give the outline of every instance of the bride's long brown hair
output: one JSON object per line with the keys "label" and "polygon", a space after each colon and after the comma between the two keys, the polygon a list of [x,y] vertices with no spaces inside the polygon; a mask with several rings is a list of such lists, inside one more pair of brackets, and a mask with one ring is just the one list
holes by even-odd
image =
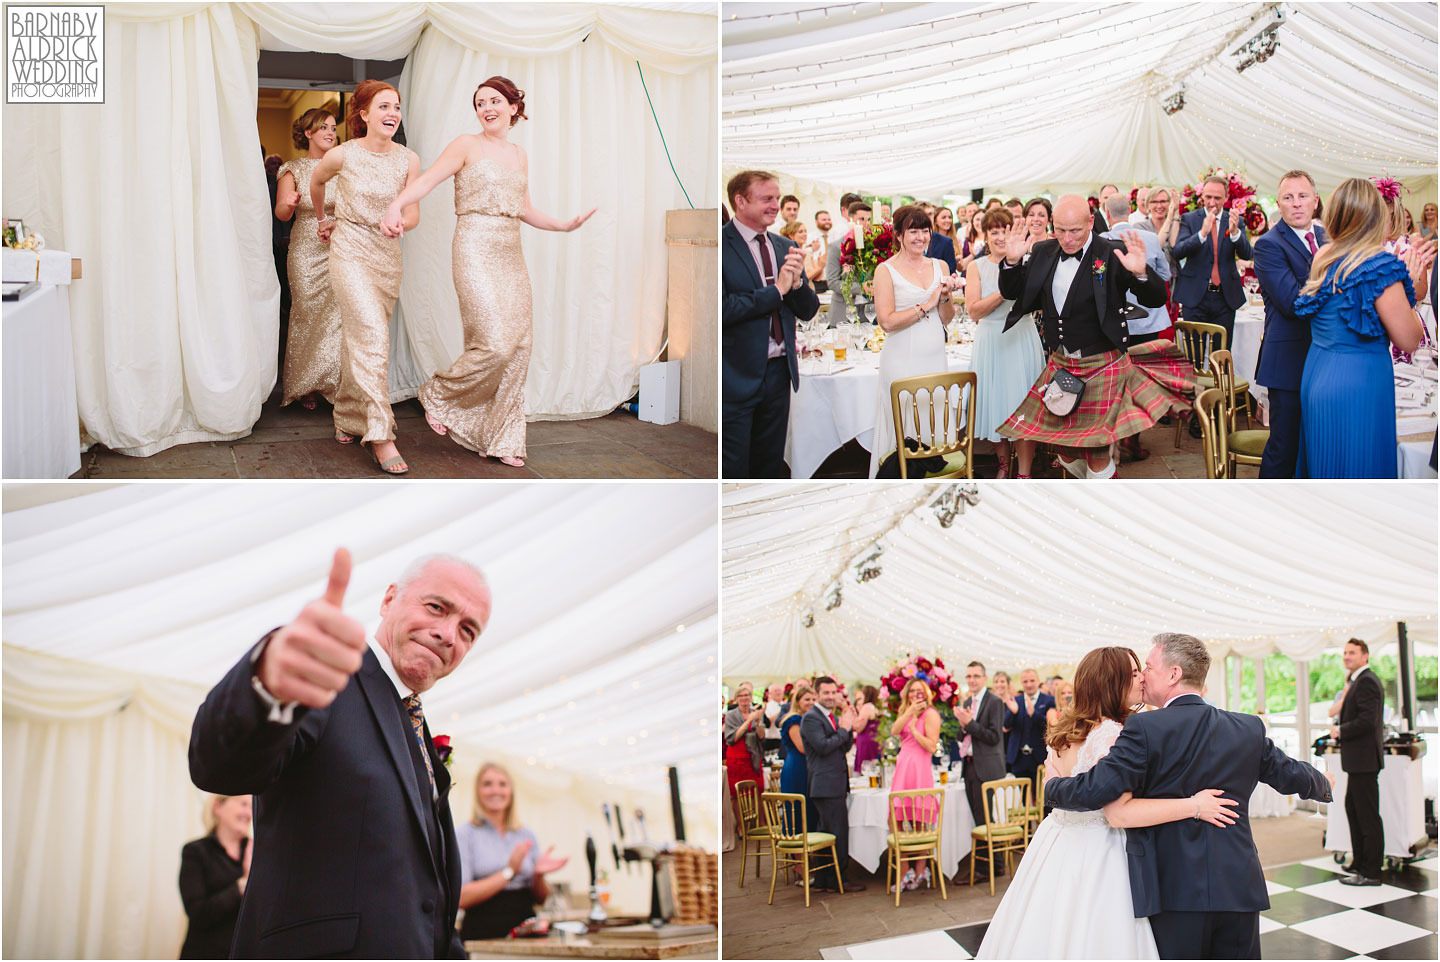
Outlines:
{"label": "bride's long brown hair", "polygon": [[1077,667],[1073,684],[1074,701],[1072,706],[1063,710],[1056,724],[1048,729],[1045,742],[1058,753],[1070,745],[1083,742],[1089,733],[1107,717],[1123,722],[1135,709],[1127,703],[1131,687],[1133,671],[1141,667],[1138,657],[1132,649],[1123,647],[1103,647],[1087,652]]}

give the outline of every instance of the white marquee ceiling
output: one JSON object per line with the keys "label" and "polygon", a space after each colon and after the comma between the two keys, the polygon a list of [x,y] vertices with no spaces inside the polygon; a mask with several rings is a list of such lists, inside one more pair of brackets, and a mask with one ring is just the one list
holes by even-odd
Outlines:
{"label": "white marquee ceiling", "polygon": [[[454,740],[531,765],[535,776],[599,772],[657,793],[664,793],[664,766],[678,764],[687,802],[713,810],[717,793],[713,708],[718,636],[714,489],[705,484],[396,484],[383,482],[9,486],[5,487],[3,632],[8,694],[21,689],[20,663],[49,689],[63,684],[63,672],[24,656],[34,653],[175,682],[195,703],[263,633],[289,620],[323,589],[334,547],[346,545],[356,561],[344,608],[373,631],[384,591],[415,557],[438,552],[459,555],[486,570],[494,598],[493,616],[476,650],[426,698],[427,715]],[[644,706],[643,720],[624,706]]]}
{"label": "white marquee ceiling", "polygon": [[[828,194],[818,186],[936,196],[948,191],[984,187],[1024,194],[1130,183],[1187,183],[1212,164],[1242,165],[1252,183],[1268,191],[1291,167],[1307,168],[1327,192],[1345,177],[1389,173],[1419,192],[1434,193],[1437,144],[1437,17],[1434,3],[831,3],[723,3],[722,8],[722,131],[726,171],[751,166],[778,171],[801,193]],[[1277,52],[1238,73],[1234,51],[1272,22],[1276,7],[1284,12]],[[1160,104],[1184,84],[1186,107],[1167,117]]]}
{"label": "white marquee ceiling", "polygon": [[[875,677],[903,651],[954,653],[999,667],[1075,663],[1085,651],[1104,644],[1142,644],[1159,631],[1183,631],[1204,639],[1214,651],[1258,656],[1275,649],[1299,658],[1334,649],[1351,635],[1384,644],[1405,619],[1413,639],[1434,653],[1437,618],[1437,518],[1434,486],[1354,484],[1103,485],[1038,482],[981,485],[979,501],[942,528],[931,505],[949,485],[940,483],[728,485],[723,496],[724,677],[728,681],[790,677],[823,669],[846,679]],[[878,546],[880,577],[858,584],[854,567]],[[841,605],[826,611],[831,587],[839,582]]]}

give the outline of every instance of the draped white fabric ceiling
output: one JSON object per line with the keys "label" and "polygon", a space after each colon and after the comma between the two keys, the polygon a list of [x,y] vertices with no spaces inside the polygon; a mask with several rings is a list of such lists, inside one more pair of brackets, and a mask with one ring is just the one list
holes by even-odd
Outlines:
{"label": "draped white fabric ceiling", "polygon": [[[1251,182],[1271,192],[1283,171],[1306,168],[1326,192],[1344,178],[1388,172],[1422,195],[1434,195],[1437,140],[1437,23],[1432,3],[987,3],[729,3],[722,5],[722,127],[726,171],[752,166],[781,172],[800,194],[826,195],[820,184],[879,193],[894,191],[928,196],[983,187],[1024,194],[1130,183],[1190,183],[1211,164],[1243,165]],[[1284,13],[1277,53],[1239,73],[1233,52],[1271,22],[1277,5]],[[1167,117],[1160,104],[1184,83],[1185,109]]]}
{"label": "draped white fabric ceiling", "polygon": [[[266,631],[289,620],[321,591],[334,547],[349,546],[356,562],[344,608],[373,631],[384,591],[414,557],[437,552],[461,555],[486,571],[494,598],[493,618],[476,650],[425,699],[434,727],[479,752],[499,753],[539,771],[604,774],[664,792],[664,765],[678,764],[688,803],[712,810],[715,804],[711,700],[717,639],[714,493],[704,485],[428,485],[307,483],[289,485],[140,485],[114,488],[17,510],[14,499],[33,497],[33,489],[7,488],[4,524],[4,633],[7,700],[31,687],[64,698],[65,678],[52,663],[25,659],[28,652],[181,684],[192,701],[177,712],[191,715],[208,688]],[[616,706],[620,697],[644,702],[644,725]]]}
{"label": "draped white fabric ceiling", "polygon": [[[1143,645],[1157,631],[1184,631],[1205,640],[1214,654],[1314,656],[1356,635],[1382,645],[1394,638],[1396,620],[1407,620],[1411,637],[1432,654],[1436,646],[1437,512],[1433,486],[1338,484],[1284,485],[1091,485],[1052,483],[987,485],[946,530],[931,506],[946,484],[728,485],[723,497],[724,679],[731,681],[788,677],[823,669],[845,679],[874,678],[904,650],[978,658],[993,668],[1075,663],[1089,648],[1109,644]],[[878,546],[880,577],[858,584],[855,567]],[[841,605],[826,611],[831,587],[840,584]]]}

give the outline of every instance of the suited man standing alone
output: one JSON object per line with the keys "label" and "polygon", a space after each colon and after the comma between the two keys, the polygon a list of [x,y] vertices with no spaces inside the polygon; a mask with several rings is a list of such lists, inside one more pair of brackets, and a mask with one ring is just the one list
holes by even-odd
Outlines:
{"label": "suited man standing alone", "polygon": [[1230,186],[1224,178],[1212,175],[1203,183],[1200,197],[1203,209],[1189,212],[1182,217],[1173,253],[1182,263],[1178,279],[1174,287],[1175,300],[1183,307],[1183,320],[1216,324],[1226,328],[1227,348],[1233,348],[1234,313],[1246,301],[1236,264],[1236,258],[1250,259],[1253,253],[1239,210],[1224,208]]}
{"label": "suited man standing alone", "polygon": [[351,568],[350,554],[342,548],[336,551],[326,590],[291,622],[262,637],[208,694],[193,723],[189,754],[192,781],[200,788],[223,795],[253,794],[256,832],[253,860],[230,954],[238,958],[466,958],[455,924],[461,887],[459,851],[448,801],[450,777],[434,747],[419,697],[458,666],[482,633],[490,613],[490,593],[482,575],[462,559],[439,556],[418,560],[387,590],[379,610],[383,620],[372,639],[342,608]]}
{"label": "suited man standing alone", "polygon": [[[982,827],[985,823],[982,782],[1005,778],[1006,765],[1003,732],[1005,709],[1000,699],[985,688],[986,669],[979,661],[972,661],[967,667],[965,677],[969,693],[955,713],[961,732],[959,751],[962,762],[962,775],[967,797],[975,824]],[[976,879],[987,878],[982,874],[977,874]]]}
{"label": "suited man standing alone", "polygon": [[1006,760],[1008,771],[1017,777],[1033,778],[1040,763],[1044,760],[1046,754],[1045,735],[1047,711],[1055,706],[1054,698],[1041,691],[1037,672],[1027,668],[1020,675],[1022,693],[1011,697],[1006,707],[1005,725],[1014,735],[1007,747]]}
{"label": "suited man standing alone", "polygon": [[[854,741],[853,730],[857,716],[848,705],[837,718],[835,713],[840,701],[837,683],[829,675],[816,678],[816,702],[801,719],[801,737],[805,747],[809,798],[819,814],[819,831],[834,835],[836,856],[841,874],[845,873],[848,861],[848,809],[846,798],[849,792],[849,772],[846,763],[846,753]],[[839,891],[832,868],[816,873],[816,888],[820,891]],[[867,886],[853,881],[845,881],[845,891],[864,891]]]}
{"label": "suited man standing alone", "polygon": [[1365,641],[1351,638],[1344,646],[1341,658],[1348,673],[1337,726],[1330,729],[1331,737],[1340,742],[1341,766],[1347,777],[1345,804],[1353,854],[1352,875],[1340,880],[1343,885],[1376,886],[1382,884],[1380,876],[1384,850],[1383,825],[1379,810],[1378,774],[1383,767],[1383,686],[1375,672],[1368,667],[1369,651]]}
{"label": "suited man standing alone", "polygon": [[1315,252],[1328,240],[1322,226],[1312,223],[1319,198],[1312,177],[1302,170],[1292,170],[1281,177],[1277,197],[1283,222],[1254,242],[1254,267],[1265,301],[1264,331],[1254,380],[1268,389],[1270,432],[1259,471],[1261,478],[1295,478],[1301,427],[1300,390],[1301,379],[1311,340],[1310,322],[1295,317],[1294,304],[1300,289],[1307,282]]}
{"label": "suited man standing alone", "polygon": [[743,171],[732,178],[726,188],[736,214],[722,229],[722,364],[723,476],[727,478],[777,478],[785,476],[784,453],[791,390],[798,389],[798,363],[795,344],[796,320],[810,320],[818,311],[818,296],[805,275],[803,253],[792,241],[767,231],[779,210],[779,187],[775,175],[760,171]]}

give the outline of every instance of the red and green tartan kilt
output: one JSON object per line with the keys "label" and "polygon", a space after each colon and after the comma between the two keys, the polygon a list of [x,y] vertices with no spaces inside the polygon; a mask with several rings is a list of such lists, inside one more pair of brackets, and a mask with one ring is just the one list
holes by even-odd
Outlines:
{"label": "red and green tartan kilt", "polygon": [[[1192,366],[1173,342],[1160,340],[1137,345],[1124,356],[1117,350],[1076,359],[1052,352],[1043,371],[1019,407],[999,429],[999,433],[1010,438],[1050,443],[1067,447],[1104,447],[1154,426],[1167,412],[1188,410],[1194,387]],[[1079,405],[1068,417],[1060,418],[1046,409],[1040,398],[1055,373],[1062,368],[1087,382]]]}

